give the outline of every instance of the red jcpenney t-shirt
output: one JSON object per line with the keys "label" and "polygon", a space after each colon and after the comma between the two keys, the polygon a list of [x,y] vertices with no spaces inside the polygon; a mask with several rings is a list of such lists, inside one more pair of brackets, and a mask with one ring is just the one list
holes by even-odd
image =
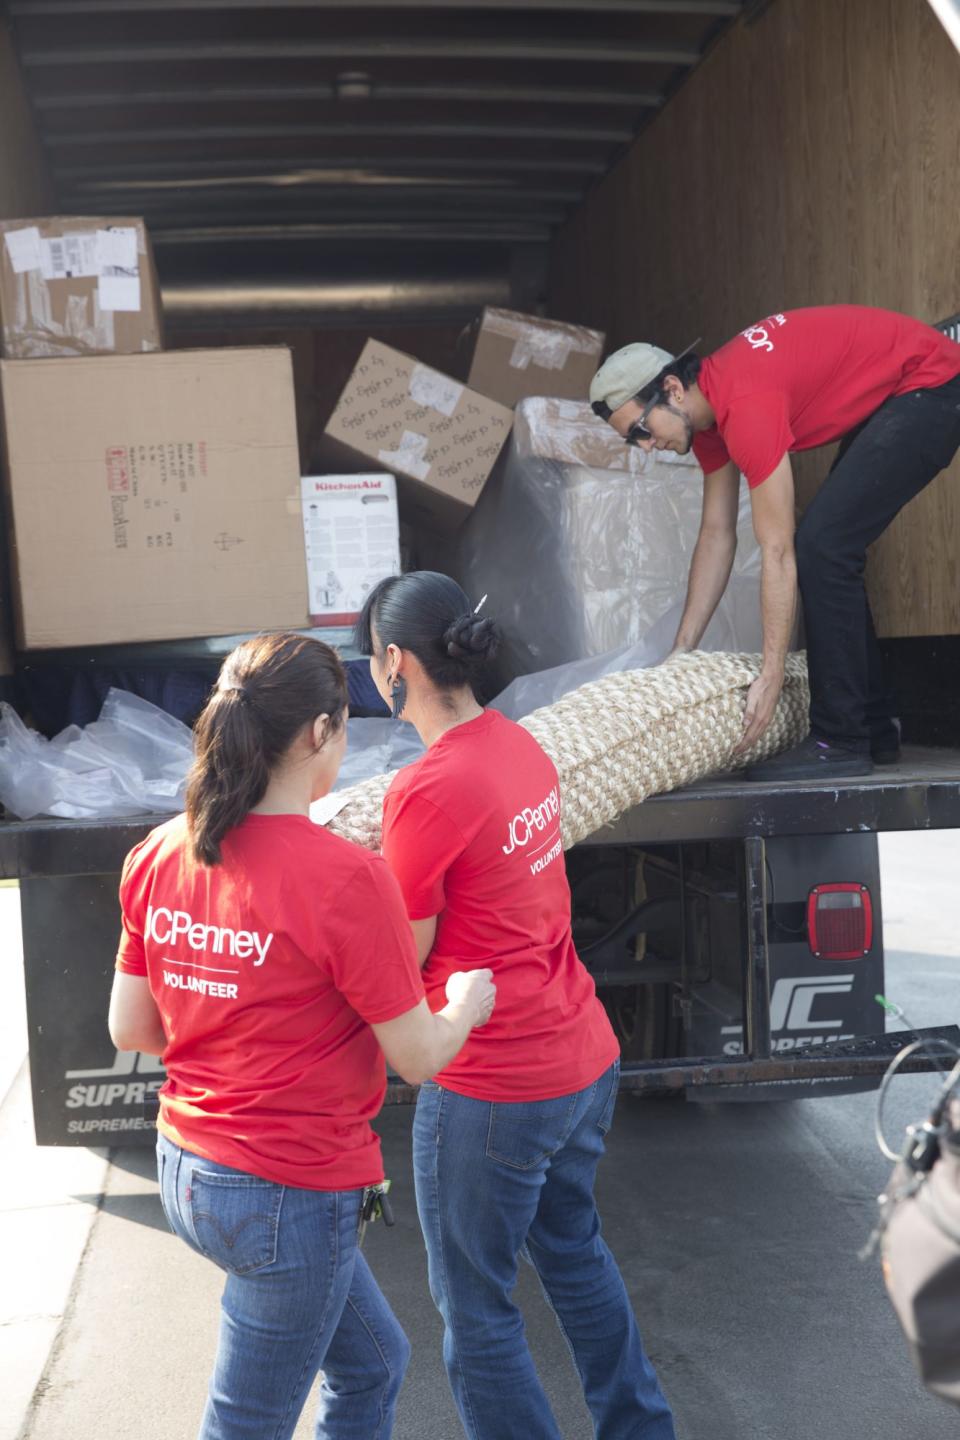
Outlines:
{"label": "red jcpenney t-shirt", "polygon": [[559,783],[555,767],[528,731],[492,710],[441,735],[420,760],[398,772],[384,801],[383,854],[400,885],[411,920],[439,916],[435,944],[424,971],[428,1002],[435,1012],[445,1005],[444,985],[452,972],[490,966],[498,989],[493,1018],[472,1034],[456,1059],[435,1078],[448,1089],[480,1100],[515,1101],[555,1098],[591,1085],[616,1058],[620,1050],[591,978],[577,957],[571,934],[570,898],[561,845]]}
{"label": "red jcpenney t-shirt", "polygon": [[750,327],[703,361],[698,383],[716,415],[716,424],[694,437],[693,452],[707,475],[732,459],[753,489],[768,477],[787,452],[807,450],[840,439],[867,418],[888,398],[915,390],[939,387],[960,373],[960,347],[938,331],[914,319],[891,311],[852,305],[838,305],[794,310],[772,315]]}
{"label": "red jcpenney t-shirt", "polygon": [[152,832],[126,859],[120,889],[124,925],[116,967],[129,974],[147,976],[168,1037],[158,1127],[171,1141],[203,1157],[279,1183],[326,1191],[358,1188],[383,1179],[379,1140],[368,1123],[381,1107],[386,1081],[384,1058],[369,1024],[388,1021],[414,1008],[425,996],[412,937],[399,890],[382,860],[296,815],[250,815],[222,841],[223,864],[208,868],[191,857],[185,816],[177,817]]}

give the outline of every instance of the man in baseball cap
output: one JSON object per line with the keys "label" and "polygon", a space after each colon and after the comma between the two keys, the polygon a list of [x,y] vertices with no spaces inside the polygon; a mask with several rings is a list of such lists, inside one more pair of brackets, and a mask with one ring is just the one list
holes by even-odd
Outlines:
{"label": "man in baseball cap", "polygon": [[[678,376],[682,373],[680,362],[692,354],[696,341],[677,356],[647,342],[635,342],[617,351],[604,362],[591,383],[590,398],[594,412],[609,421],[615,412],[628,409],[634,401],[642,409],[652,410],[663,392],[656,382],[670,375]],[[630,437],[617,421],[614,426],[633,444],[638,439],[648,440],[653,439],[644,423],[644,415],[637,421],[631,410],[627,428],[637,427],[637,434]],[[683,367],[694,379],[699,369],[699,361],[692,357],[696,364]],[[654,447],[676,449],[676,444],[664,444]],[[655,403],[647,406],[646,399]],[[692,441],[693,430],[688,437]]]}
{"label": "man in baseball cap", "polygon": [[[960,449],[960,347],[938,331],[901,314],[861,306],[837,305],[771,314],[701,361],[691,347],[676,357],[646,342],[631,344],[611,355],[590,383],[593,411],[609,422],[630,445],[685,454],[692,450],[705,473],[702,518],[675,649],[697,647],[726,588],[734,560],[741,472],[749,485],[754,530],[761,549],[762,670],[748,693],[740,751],[749,748],[769,726],[780,694],[799,590],[803,602],[811,697],[809,738],[789,751],[746,770],[748,778],[767,781],[858,775],[899,758],[899,733],[882,680],[881,662],[863,579],[866,551],[908,501],[929,483]],[[843,440],[827,479],[795,527],[795,498],[790,453]]]}

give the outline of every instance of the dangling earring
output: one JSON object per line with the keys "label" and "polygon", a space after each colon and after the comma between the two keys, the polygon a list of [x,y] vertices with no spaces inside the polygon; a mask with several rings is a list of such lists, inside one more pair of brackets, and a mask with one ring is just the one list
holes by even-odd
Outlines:
{"label": "dangling earring", "polygon": [[398,676],[391,686],[391,711],[393,720],[399,720],[407,702],[407,683],[404,678]]}

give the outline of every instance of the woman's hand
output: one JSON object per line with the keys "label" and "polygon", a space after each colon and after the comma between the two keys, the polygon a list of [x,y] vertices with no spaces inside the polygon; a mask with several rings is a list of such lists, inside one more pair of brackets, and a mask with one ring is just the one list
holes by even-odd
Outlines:
{"label": "woman's hand", "polygon": [[420,1084],[446,1067],[456,1056],[467,1040],[472,1029],[485,1024],[493,1011],[496,993],[490,968],[452,974],[446,984],[447,1005],[438,1014],[431,1014],[425,998],[412,1009],[391,1021],[371,1024],[388,1062],[409,1084]]}
{"label": "woman's hand", "polygon": [[446,982],[445,992],[448,1003],[453,1006],[464,1009],[471,1018],[471,1028],[478,1028],[488,1021],[493,1011],[496,998],[496,987],[492,979],[492,970],[486,968],[467,972],[454,972]]}

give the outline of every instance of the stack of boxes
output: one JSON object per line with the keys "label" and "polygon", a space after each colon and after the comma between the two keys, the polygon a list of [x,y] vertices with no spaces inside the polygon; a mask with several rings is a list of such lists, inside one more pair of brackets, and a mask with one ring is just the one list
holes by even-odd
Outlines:
{"label": "stack of boxes", "polygon": [[602,333],[504,310],[488,308],[466,334],[470,346],[468,379],[464,385],[375,340],[368,341],[326,427],[325,436],[346,459],[377,464],[399,477],[404,519],[451,530],[460,525],[475,504],[499,456],[512,427],[514,404],[527,396],[540,394],[583,399],[602,352]]}
{"label": "stack of boxes", "polygon": [[[411,549],[420,561],[445,569],[455,568],[450,537],[469,516],[501,455],[513,424],[513,407],[524,397],[541,394],[582,399],[601,358],[604,338],[601,332],[489,307],[462,337],[468,371],[466,385],[374,340],[368,341],[326,427],[325,466],[343,464],[344,470],[373,463],[397,477],[400,519],[412,538]],[[364,515],[359,497],[354,502],[354,531],[360,535],[377,514],[371,506]]]}
{"label": "stack of boxes", "polygon": [[326,426],[326,474],[301,476],[290,352],[283,348],[163,350],[160,294],[146,229],[140,219],[67,218],[0,222],[0,397],[8,535],[0,560],[8,564],[13,617],[0,617],[0,675],[13,662],[4,624],[27,652],[351,623],[375,581],[400,569],[400,522],[414,535],[455,532],[476,502],[510,434],[516,401],[535,393],[582,398],[603,351],[599,332],[490,308],[464,336],[465,384],[375,340],[369,340]]}
{"label": "stack of boxes", "polygon": [[158,287],[143,222],[70,218],[0,225],[0,313],[3,354],[0,383],[16,644],[25,650],[152,640],[304,625],[307,606],[298,495],[299,467],[290,357],[282,348],[163,352]]}

